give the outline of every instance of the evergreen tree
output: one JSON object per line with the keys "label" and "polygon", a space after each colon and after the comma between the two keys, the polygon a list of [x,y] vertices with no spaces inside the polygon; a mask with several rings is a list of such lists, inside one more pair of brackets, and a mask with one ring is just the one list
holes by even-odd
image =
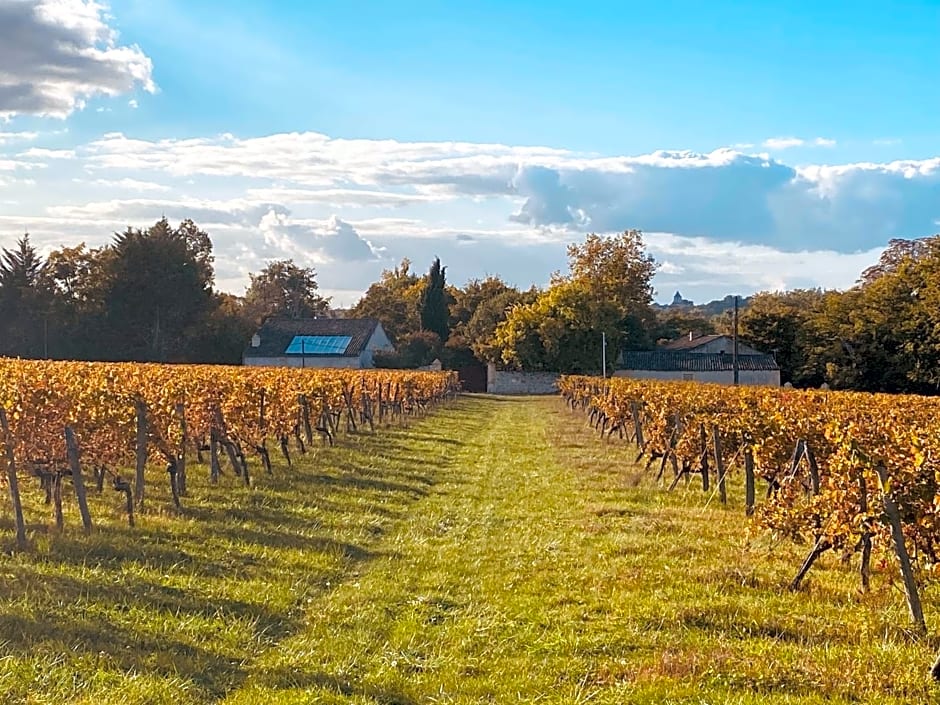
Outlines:
{"label": "evergreen tree", "polygon": [[420,299],[420,317],[422,329],[436,333],[442,341],[446,341],[449,335],[449,323],[450,315],[449,310],[450,296],[446,290],[446,267],[441,266],[440,259],[436,257],[430,268],[425,286]]}

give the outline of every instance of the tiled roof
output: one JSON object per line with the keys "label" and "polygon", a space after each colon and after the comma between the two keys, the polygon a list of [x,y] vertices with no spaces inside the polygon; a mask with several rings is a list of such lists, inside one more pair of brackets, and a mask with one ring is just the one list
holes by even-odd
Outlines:
{"label": "tiled roof", "polygon": [[711,334],[709,335],[701,335],[690,340],[688,336],[682,337],[665,344],[662,347],[667,350],[687,350],[699,347],[707,344],[717,339],[729,336]]}
{"label": "tiled roof", "polygon": [[[698,372],[715,371],[733,371],[733,358],[732,354],[708,353],[694,353],[668,350],[651,351],[624,352],[622,369],[633,370]],[[743,371],[775,371],[780,369],[772,355],[761,354],[738,355],[738,370]]]}
{"label": "tiled roof", "polygon": [[[377,319],[323,318],[308,318],[304,319],[268,319],[256,333],[261,338],[259,347],[246,346],[243,357],[299,357],[300,353],[284,353],[295,336],[349,336],[351,340],[343,353],[339,354],[327,353],[326,356],[333,357],[339,356],[352,357],[359,356],[368,343],[378,324]],[[308,352],[305,357],[315,357],[318,355]]]}

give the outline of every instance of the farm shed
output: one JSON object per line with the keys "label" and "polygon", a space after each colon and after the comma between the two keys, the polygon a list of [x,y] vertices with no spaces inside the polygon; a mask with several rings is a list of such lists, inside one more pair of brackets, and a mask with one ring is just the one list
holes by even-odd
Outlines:
{"label": "farm shed", "polygon": [[243,354],[243,364],[250,366],[361,368],[372,368],[374,352],[393,350],[390,340],[377,319],[319,318],[301,319],[268,319],[255,334]]}

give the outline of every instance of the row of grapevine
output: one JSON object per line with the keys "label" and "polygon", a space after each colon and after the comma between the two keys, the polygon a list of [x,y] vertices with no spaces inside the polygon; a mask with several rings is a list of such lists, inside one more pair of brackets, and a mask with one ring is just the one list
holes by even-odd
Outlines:
{"label": "row of grapevine", "polygon": [[690,382],[665,382],[568,376],[561,379],[560,390],[570,406],[587,412],[598,431],[608,437],[615,433],[636,443],[648,467],[659,461],[659,479],[671,468],[671,490],[683,476],[700,475],[704,489],[726,498],[725,474],[735,468],[743,470],[746,508],[764,528],[813,546],[791,586],[795,590],[815,560],[827,550],[861,554],[860,573],[863,590],[868,587],[872,545],[894,548],[904,580],[912,620],[917,631],[927,631],[912,569],[919,566],[923,575],[940,574],[940,399],[927,397],[713,385]]}
{"label": "row of grapevine", "polygon": [[[337,432],[394,421],[423,411],[459,391],[455,373],[268,368],[110,363],[59,362],[0,359],[0,462],[6,465],[5,479],[13,502],[19,544],[25,541],[17,475],[37,477],[61,527],[62,482],[71,478],[86,529],[92,526],[85,499],[83,472],[91,470],[100,490],[107,476],[115,489],[126,493],[128,521],[133,524],[133,509],[144,505],[146,468],[157,463],[166,467],[175,504],[185,495],[187,455],[203,460],[208,451],[211,480],[217,483],[222,457],[227,457],[235,473],[250,484],[247,454],[257,455],[266,471],[271,472],[269,442],[276,445],[290,464],[290,442],[302,453],[317,435],[331,444]],[[133,480],[123,474],[132,468]]]}

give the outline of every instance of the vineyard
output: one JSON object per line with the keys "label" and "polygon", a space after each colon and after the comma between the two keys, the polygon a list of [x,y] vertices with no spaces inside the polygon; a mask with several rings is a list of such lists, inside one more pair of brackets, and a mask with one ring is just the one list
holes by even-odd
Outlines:
{"label": "vineyard", "polygon": [[224,459],[246,486],[252,482],[248,457],[257,457],[265,473],[272,474],[271,449],[276,448],[291,465],[291,446],[302,455],[317,439],[332,445],[337,433],[399,421],[422,412],[458,392],[456,376],[449,373],[222,367],[0,360],[0,433],[18,544],[25,546],[25,525],[19,493],[19,477],[37,477],[58,528],[63,528],[63,490],[65,479],[71,480],[85,530],[92,528],[84,479],[87,473],[101,493],[106,480],[123,498],[128,523],[133,527],[135,507],[143,507],[148,479],[155,483],[159,470],[169,484],[173,503],[179,508],[187,492],[187,460],[203,463],[207,456],[211,483],[218,483]]}
{"label": "vineyard", "polygon": [[[873,548],[893,551],[900,569],[913,628],[921,636],[927,631],[915,578],[927,579],[940,572],[940,400],[924,397],[710,385],[695,383],[637,381],[623,378],[607,380],[573,376],[562,379],[561,390],[569,406],[588,412],[593,426],[606,438],[614,434],[635,442],[648,470],[658,465],[657,481],[668,480],[670,491],[692,476],[699,476],[703,490],[727,503],[727,473],[742,470],[746,510],[763,529],[811,547],[790,585],[796,591],[815,561],[826,551],[840,552],[845,560],[858,552],[861,590],[869,589]],[[931,673],[940,679],[940,660]],[[757,501],[758,488],[764,499]]]}

